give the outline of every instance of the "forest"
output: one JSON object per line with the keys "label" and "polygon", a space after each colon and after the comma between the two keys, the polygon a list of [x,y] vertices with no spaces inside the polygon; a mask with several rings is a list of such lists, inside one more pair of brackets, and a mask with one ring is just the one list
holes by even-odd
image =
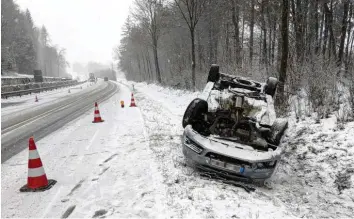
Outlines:
{"label": "forest", "polygon": [[341,93],[339,84],[345,83],[351,90],[349,98],[354,110],[354,2],[350,0],[235,0],[135,0],[129,16],[126,20],[120,45],[115,50],[115,57],[119,62],[119,66],[129,80],[156,83],[183,89],[202,89],[206,82],[209,68],[211,64],[219,64],[222,72],[249,77],[264,82],[270,75],[279,78],[278,101],[283,102],[283,98],[288,98],[301,90],[309,99],[308,107],[322,112],[323,115],[339,101]]}
{"label": "forest", "polygon": [[7,71],[12,71],[24,74],[33,74],[33,69],[41,69],[44,76],[63,77],[67,77],[70,75],[66,73],[66,68],[69,64],[65,58],[65,48],[62,48],[57,45],[53,45],[50,39],[50,35],[45,26],[39,27],[36,26],[29,10],[21,11],[18,5],[12,0],[1,1],[1,59],[1,70],[2,74]]}

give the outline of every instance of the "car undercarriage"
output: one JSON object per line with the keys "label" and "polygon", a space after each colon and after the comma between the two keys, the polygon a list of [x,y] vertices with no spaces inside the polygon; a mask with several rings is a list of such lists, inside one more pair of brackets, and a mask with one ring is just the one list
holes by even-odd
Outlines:
{"label": "car undercarriage", "polygon": [[[287,120],[276,118],[274,107],[273,98],[275,94],[277,81],[275,78],[269,78],[265,84],[260,83],[252,80],[220,73],[218,66],[213,65],[210,70],[207,84],[202,94],[191,102],[185,112],[182,124],[185,129],[184,136],[183,151],[188,163],[192,163],[196,166],[213,169],[217,171],[226,171],[241,177],[263,179],[269,178],[274,169],[282,151],[279,147],[280,141],[287,127]],[[263,173],[265,174],[257,174],[257,171]],[[266,171],[267,168],[272,171]]]}

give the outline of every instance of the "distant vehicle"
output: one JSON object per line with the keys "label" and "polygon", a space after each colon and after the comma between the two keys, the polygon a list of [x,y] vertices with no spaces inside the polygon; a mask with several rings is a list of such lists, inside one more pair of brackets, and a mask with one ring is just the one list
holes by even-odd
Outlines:
{"label": "distant vehicle", "polygon": [[108,81],[108,77],[104,77],[104,81]]}
{"label": "distant vehicle", "polygon": [[40,70],[34,70],[34,81],[38,83],[39,82],[43,82],[43,78],[42,71]]}
{"label": "distant vehicle", "polygon": [[94,73],[90,73],[89,76],[89,82],[96,82],[96,79]]}

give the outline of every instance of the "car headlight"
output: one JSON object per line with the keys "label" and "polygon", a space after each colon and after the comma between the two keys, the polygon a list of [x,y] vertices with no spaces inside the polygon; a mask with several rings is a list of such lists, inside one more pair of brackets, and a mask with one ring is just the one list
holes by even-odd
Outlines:
{"label": "car headlight", "polygon": [[186,146],[195,152],[199,154],[203,151],[203,148],[201,147],[196,143],[189,138],[187,137],[185,137],[184,144]]}

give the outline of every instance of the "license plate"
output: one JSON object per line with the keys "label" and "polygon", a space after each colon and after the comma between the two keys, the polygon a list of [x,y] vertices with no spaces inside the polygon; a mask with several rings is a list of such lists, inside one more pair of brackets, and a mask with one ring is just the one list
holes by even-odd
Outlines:
{"label": "license plate", "polygon": [[243,171],[240,166],[229,163],[224,162],[222,161],[211,159],[210,164],[215,166],[223,168],[229,170],[236,172],[240,172],[242,173]]}
{"label": "license plate", "polygon": [[225,162],[219,161],[220,160],[211,159],[211,163],[210,161],[211,165],[212,165],[220,167],[225,168]]}
{"label": "license plate", "polygon": [[225,167],[226,169],[237,172],[242,172],[240,170],[240,166],[228,163],[227,163]]}

